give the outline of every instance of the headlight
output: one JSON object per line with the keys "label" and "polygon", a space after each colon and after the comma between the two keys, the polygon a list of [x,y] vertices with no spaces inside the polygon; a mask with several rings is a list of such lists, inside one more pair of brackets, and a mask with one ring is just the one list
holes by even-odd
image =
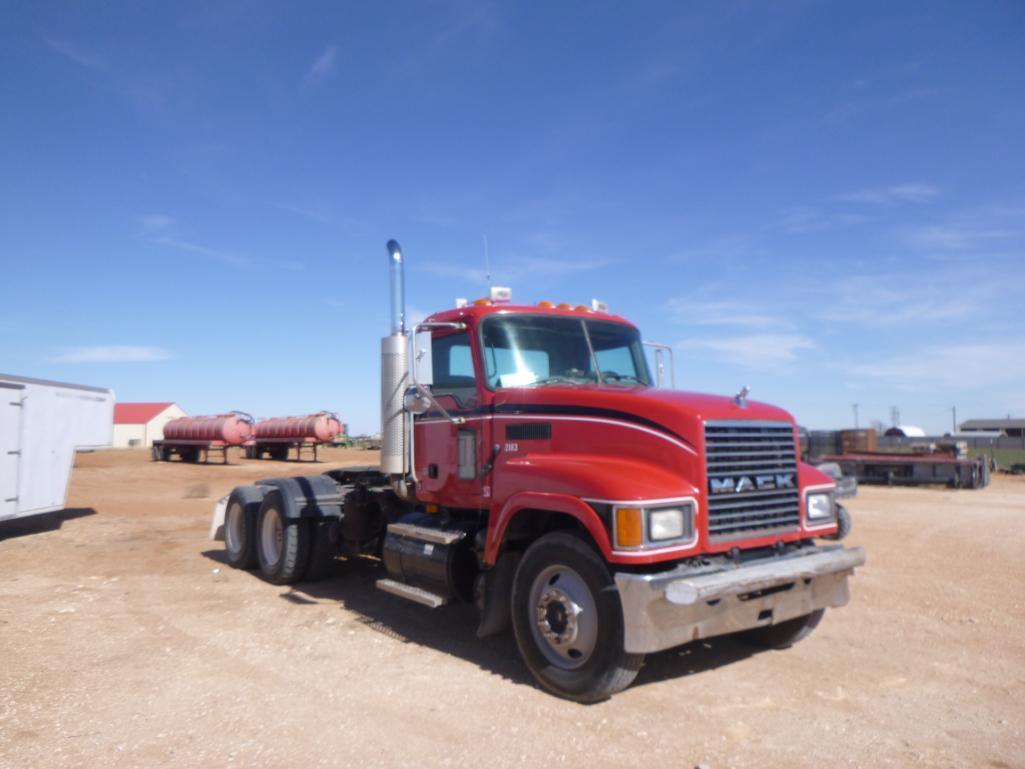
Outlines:
{"label": "headlight", "polygon": [[650,540],[657,541],[679,539],[685,537],[685,513],[683,509],[677,508],[670,508],[666,509],[658,509],[650,511],[648,515],[648,531]]}
{"label": "headlight", "polygon": [[614,508],[614,545],[619,548],[643,548],[682,540],[686,541],[693,538],[694,530],[694,505],[690,501],[670,506],[652,508],[623,506]]}
{"label": "headlight", "polygon": [[809,521],[822,521],[834,518],[834,506],[831,494],[810,494],[807,498],[807,510],[806,514]]}

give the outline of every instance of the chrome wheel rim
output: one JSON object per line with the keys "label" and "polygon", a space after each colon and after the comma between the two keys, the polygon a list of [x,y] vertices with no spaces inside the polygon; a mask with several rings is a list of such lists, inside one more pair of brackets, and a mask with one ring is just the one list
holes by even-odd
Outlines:
{"label": "chrome wheel rim", "polygon": [[266,563],[271,566],[276,565],[280,559],[283,547],[283,526],[279,512],[275,508],[270,508],[264,514],[261,526],[261,549]]}
{"label": "chrome wheel rim", "polygon": [[579,668],[588,661],[594,650],[598,636],[597,606],[593,595],[583,578],[575,570],[563,565],[553,565],[542,570],[533,581],[528,605],[531,629],[536,644],[548,662],[562,669],[570,670]]}
{"label": "chrome wheel rim", "polygon": [[236,502],[229,506],[227,513],[227,519],[225,527],[226,548],[233,553],[240,551],[243,539],[244,515],[240,504]]}

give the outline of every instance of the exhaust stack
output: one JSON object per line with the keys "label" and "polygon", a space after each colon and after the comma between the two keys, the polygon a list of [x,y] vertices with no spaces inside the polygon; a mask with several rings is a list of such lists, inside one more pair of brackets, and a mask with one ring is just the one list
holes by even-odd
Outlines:
{"label": "exhaust stack", "polygon": [[408,340],[406,335],[405,318],[403,262],[402,250],[396,240],[389,240],[386,246],[389,256],[391,304],[391,335],[382,338],[381,357],[381,419],[382,431],[381,454],[381,469],[385,474],[403,476],[408,472],[407,463],[405,414],[403,405],[404,393],[410,383],[408,363]]}
{"label": "exhaust stack", "polygon": [[405,325],[404,268],[404,262],[400,247],[397,241],[393,239],[387,242],[386,247],[389,254],[391,305],[391,334],[405,334],[406,330]]}

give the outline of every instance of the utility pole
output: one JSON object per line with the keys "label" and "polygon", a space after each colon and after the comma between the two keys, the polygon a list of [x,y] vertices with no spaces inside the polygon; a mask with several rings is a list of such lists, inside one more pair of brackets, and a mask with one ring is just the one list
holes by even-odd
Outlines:
{"label": "utility pole", "polygon": [[958,432],[957,417],[957,413],[956,406],[951,406],[952,416],[952,434],[956,434]]}
{"label": "utility pole", "polygon": [[897,426],[900,422],[900,414],[899,410],[897,406],[891,406],[891,420],[892,426]]}
{"label": "utility pole", "polygon": [[855,403],[852,405],[854,420],[854,428],[857,429],[859,428],[859,415],[858,410],[859,408],[859,404]]}

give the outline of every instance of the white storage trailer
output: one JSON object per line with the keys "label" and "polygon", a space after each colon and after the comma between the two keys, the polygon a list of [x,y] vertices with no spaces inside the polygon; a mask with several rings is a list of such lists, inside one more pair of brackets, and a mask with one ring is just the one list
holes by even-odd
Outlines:
{"label": "white storage trailer", "polygon": [[109,448],[112,442],[114,395],[112,390],[0,374],[0,521],[63,509],[76,451]]}

